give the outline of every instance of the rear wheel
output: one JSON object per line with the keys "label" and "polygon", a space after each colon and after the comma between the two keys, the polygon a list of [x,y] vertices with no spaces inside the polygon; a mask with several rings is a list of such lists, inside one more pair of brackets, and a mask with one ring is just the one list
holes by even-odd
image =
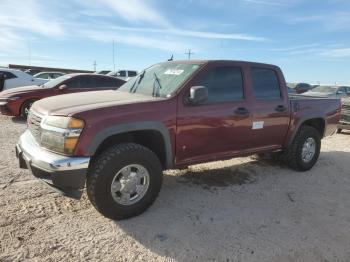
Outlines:
{"label": "rear wheel", "polygon": [[314,127],[308,126],[302,126],[299,130],[289,148],[286,150],[284,159],[287,164],[292,168],[299,171],[306,171],[310,169],[314,166],[318,159],[320,153],[321,143],[321,138],[319,133]]}
{"label": "rear wheel", "polygon": [[98,211],[105,216],[112,219],[122,219],[135,216],[145,211],[154,201],[158,195],[162,182],[162,167],[158,158],[152,151],[145,147],[137,144],[129,143],[114,146],[100,155],[90,168],[87,179],[87,193],[91,202]]}
{"label": "rear wheel", "polygon": [[337,131],[338,134],[342,132],[342,129],[340,128],[338,128]]}
{"label": "rear wheel", "polygon": [[35,101],[36,100],[27,100],[29,101],[25,101],[22,106],[21,109],[21,116],[25,118],[27,118],[29,111],[32,105]]}

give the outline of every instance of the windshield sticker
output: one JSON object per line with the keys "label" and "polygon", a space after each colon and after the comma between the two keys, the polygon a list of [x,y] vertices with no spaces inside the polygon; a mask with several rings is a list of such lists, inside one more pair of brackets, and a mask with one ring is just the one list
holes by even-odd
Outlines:
{"label": "windshield sticker", "polygon": [[181,75],[184,71],[185,70],[175,69],[169,69],[163,73],[166,75]]}

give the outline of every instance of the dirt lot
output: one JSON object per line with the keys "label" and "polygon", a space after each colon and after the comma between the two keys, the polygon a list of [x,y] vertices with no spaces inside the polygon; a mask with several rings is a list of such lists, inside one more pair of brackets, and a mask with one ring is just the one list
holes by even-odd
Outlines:
{"label": "dirt lot", "polygon": [[190,261],[350,261],[350,133],[333,136],[323,141],[320,160],[312,171],[305,173],[299,173],[268,161],[259,162],[251,158],[242,158],[192,167],[188,170],[166,172],[163,188],[154,205],[145,213],[133,219],[117,222],[106,219],[96,212],[85,197],[80,201],[72,200],[59,195],[31,176],[29,171],[18,169],[14,151],[14,146],[25,125],[23,121],[0,116],[0,255],[0,261],[41,260],[50,261],[61,260],[66,261],[89,260],[120,261],[163,261],[167,260]]}

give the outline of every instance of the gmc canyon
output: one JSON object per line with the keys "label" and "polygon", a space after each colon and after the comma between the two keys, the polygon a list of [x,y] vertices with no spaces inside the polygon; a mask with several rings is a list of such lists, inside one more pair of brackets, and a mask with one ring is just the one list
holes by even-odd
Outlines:
{"label": "gmc canyon", "polygon": [[28,128],[21,137],[16,147],[16,152],[20,167],[30,169],[34,176],[41,179],[67,196],[80,198],[85,185],[89,199],[96,209],[105,216],[112,219],[124,219],[140,214],[154,202],[161,188],[163,170],[174,168],[183,168],[194,164],[254,154],[278,153],[291,168],[300,171],[306,171],[314,166],[319,156],[322,138],[335,133],[340,116],[341,104],[339,99],[298,97],[298,95],[289,97],[284,77],[279,67],[272,65],[258,63],[234,61],[194,61],[174,61],[156,64],[144,70],[135,78],[126,83],[117,90],[113,90],[62,95],[48,98],[35,102],[30,110],[28,120]]}

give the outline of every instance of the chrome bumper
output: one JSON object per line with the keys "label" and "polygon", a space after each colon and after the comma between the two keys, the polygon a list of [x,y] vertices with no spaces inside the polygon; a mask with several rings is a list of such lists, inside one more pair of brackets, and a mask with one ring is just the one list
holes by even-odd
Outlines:
{"label": "chrome bumper", "polygon": [[60,171],[66,171],[80,169],[87,169],[89,165],[90,157],[70,157],[57,154],[48,151],[39,146],[29,131],[30,130],[26,130],[24,134],[20,138],[19,142],[16,146],[23,152],[23,156],[35,167],[51,172]]}
{"label": "chrome bumper", "polygon": [[63,194],[76,198],[81,197],[76,195],[76,191],[80,191],[84,187],[85,183],[86,175],[90,160],[90,157],[70,157],[57,154],[46,150],[39,146],[32,135],[29,130],[26,130],[24,134],[22,134],[16,147],[16,154],[19,160],[19,164],[21,168],[28,168],[32,172],[34,176],[42,180],[51,186],[56,188]]}

